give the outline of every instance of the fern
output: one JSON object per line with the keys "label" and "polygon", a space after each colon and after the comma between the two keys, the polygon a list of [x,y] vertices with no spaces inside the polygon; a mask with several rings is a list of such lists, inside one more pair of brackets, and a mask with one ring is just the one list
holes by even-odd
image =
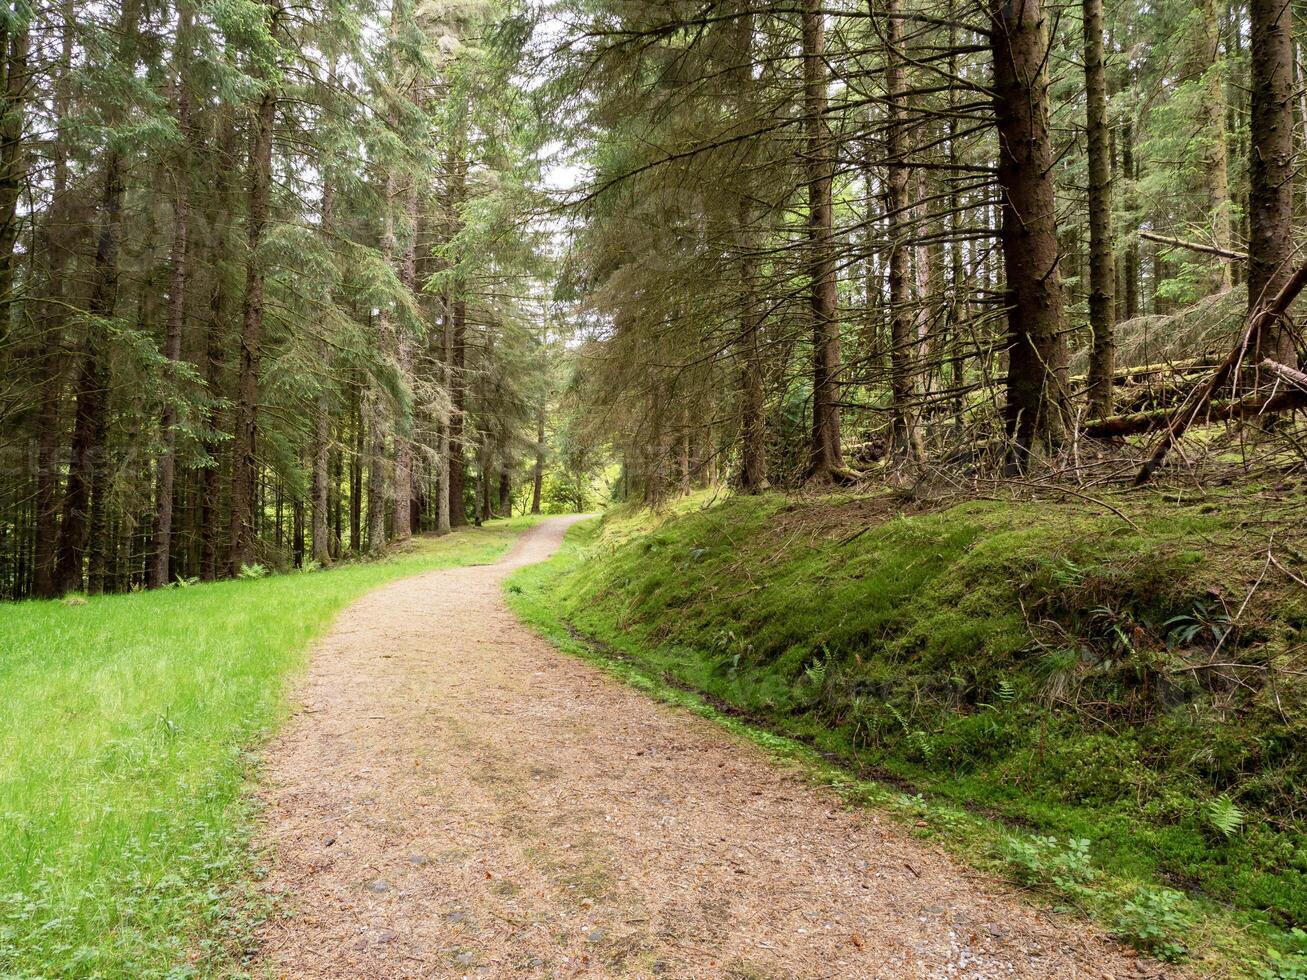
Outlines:
{"label": "fern", "polygon": [[1231,838],[1242,829],[1245,822],[1245,816],[1243,812],[1234,802],[1226,792],[1220,796],[1207,802],[1204,807],[1204,812],[1209,825],[1227,839]]}

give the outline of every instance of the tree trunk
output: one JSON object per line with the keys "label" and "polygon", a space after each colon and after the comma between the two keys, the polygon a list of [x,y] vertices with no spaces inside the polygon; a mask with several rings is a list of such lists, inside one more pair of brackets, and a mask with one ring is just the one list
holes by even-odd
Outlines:
{"label": "tree trunk", "polygon": [[[112,316],[116,306],[119,276],[118,257],[125,160],[121,149],[111,142],[105,157],[103,188],[91,291],[87,308],[89,314],[83,358],[76,386],[76,410],[68,479],[65,492],[56,578],[59,591],[72,591],[81,587],[88,543],[100,549],[105,542],[89,540],[93,532],[102,530],[104,515],[102,492],[106,475],[103,454],[107,422],[107,337],[104,320]],[[139,0],[127,0],[120,14],[117,58],[125,66],[134,69],[136,40],[140,11]]]}
{"label": "tree trunk", "polygon": [[[1251,87],[1250,129],[1253,144],[1249,159],[1249,206],[1250,228],[1248,279],[1250,313],[1271,300],[1291,275],[1293,199],[1292,10],[1284,0],[1249,0]],[[1297,367],[1296,351],[1288,324],[1280,322],[1261,332],[1259,348],[1253,352],[1254,363],[1268,357],[1290,367]]]}
{"label": "tree trunk", "polygon": [[906,116],[906,74],[904,64],[901,10],[901,0],[887,0],[884,26],[887,105],[886,146],[886,237],[888,245],[888,277],[890,325],[891,439],[895,453],[905,458],[917,459],[920,455],[920,441],[911,403],[914,396],[914,353],[917,347],[914,325],[914,307],[911,291],[909,239],[911,235],[909,191],[910,180]]}
{"label": "tree trunk", "polygon": [[[444,409],[438,425],[436,500],[436,532],[442,535],[451,531],[451,471],[452,455],[451,434],[452,412]],[[447,290],[440,301],[441,321],[439,360],[440,368],[440,378],[447,397],[452,396],[452,374],[451,363],[453,352],[452,306]]]}
{"label": "tree trunk", "polygon": [[1112,221],[1111,151],[1103,36],[1103,0],[1082,0],[1084,27],[1084,52],[1087,111],[1088,166],[1089,172],[1088,195],[1090,243],[1090,271],[1089,315],[1091,334],[1091,350],[1088,368],[1089,415],[1096,417],[1111,415],[1113,395],[1112,379],[1115,360],[1115,263]]}
{"label": "tree trunk", "polygon": [[[190,4],[183,2],[178,4],[177,51],[174,62],[177,75],[176,118],[182,143],[182,151],[177,162],[169,294],[163,355],[170,367],[181,359],[181,337],[186,311],[189,189],[191,156],[187,149],[190,136],[190,110],[187,47],[190,43],[192,17]],[[176,403],[170,390],[165,392],[160,421],[161,453],[157,463],[156,508],[151,560],[148,578],[149,588],[159,588],[169,584],[176,464]]]}
{"label": "tree trunk", "polygon": [[803,0],[803,60],[805,93],[804,122],[805,164],[808,189],[808,213],[810,300],[814,341],[812,441],[808,477],[818,481],[836,479],[844,469],[840,439],[839,396],[840,353],[832,195],[833,166],[831,140],[826,116],[828,79],[824,57],[824,16],[819,0]]}
{"label": "tree trunk", "polygon": [[28,57],[30,40],[29,26],[21,3],[14,15],[14,31],[8,38],[7,63],[4,68],[2,115],[0,119],[0,343],[7,338],[11,325],[13,307],[17,298],[14,293],[15,250],[21,218],[18,212],[18,204],[27,180],[27,151],[25,145],[26,102],[29,83]]}
{"label": "tree trunk", "polygon": [[249,167],[249,211],[247,221],[248,250],[233,431],[230,545],[229,569],[232,575],[238,574],[242,565],[254,563],[256,536],[254,505],[258,468],[256,452],[258,383],[263,328],[264,272],[259,252],[269,214],[276,91],[269,85],[261,97],[256,118]]}
{"label": "tree trunk", "polygon": [[[332,560],[328,520],[330,512],[330,438],[331,426],[330,399],[325,385],[317,396],[314,415],[314,431],[312,445],[311,489],[312,499],[311,528],[311,560],[323,568],[330,565]],[[329,243],[334,230],[335,185],[331,165],[327,162],[323,167],[323,182],[321,206],[322,219],[321,223],[322,235]],[[328,348],[324,345],[320,348],[325,366],[330,364]],[[328,295],[323,298],[328,305],[334,301],[328,288]]]}
{"label": "tree trunk", "polygon": [[[405,431],[408,427],[400,424],[394,435],[395,451],[394,482],[395,513],[394,532],[397,539],[404,540],[412,536],[412,444]],[[416,175],[410,175],[405,196],[405,209],[407,237],[400,269],[400,281],[414,295],[418,293],[416,233],[418,205],[418,187]],[[398,368],[403,382],[410,383],[412,373],[412,345],[407,331],[400,330],[396,347]]]}
{"label": "tree trunk", "polygon": [[1046,65],[1049,46],[1042,0],[991,0],[991,43],[994,65],[994,94],[999,142],[998,181],[1002,192],[1000,237],[1005,266],[1009,361],[1005,418],[1010,443],[1009,467],[1024,470],[1036,445],[1060,439],[1066,392],[1061,377],[1066,367],[1064,303],[1058,265],[1058,249],[1053,178],[1053,154],[1049,131]]}
{"label": "tree trunk", "polygon": [[448,495],[451,527],[465,526],[467,522],[465,502],[465,426],[464,407],[466,395],[465,364],[465,303],[460,298],[452,303],[450,343],[450,386],[451,415],[448,430],[449,449],[447,458],[448,480]]}
{"label": "tree trunk", "polygon": [[536,435],[535,458],[533,473],[532,496],[530,514],[541,514],[544,463],[545,455],[545,408],[543,399],[537,410],[536,421]]}
{"label": "tree trunk", "polygon": [[511,483],[511,475],[506,465],[501,465],[498,482],[498,514],[502,517],[512,517]]}
{"label": "tree trunk", "polygon": [[66,224],[68,173],[66,130],[70,99],[69,84],[73,53],[74,11],[72,0],[63,0],[59,75],[54,84],[55,139],[53,144],[52,193],[53,199],[46,239],[50,253],[48,283],[45,291],[49,301],[42,309],[43,338],[41,403],[38,410],[36,512],[33,596],[40,598],[54,597],[60,591],[57,579],[58,542],[60,421],[65,369],[64,360],[60,354],[65,313],[63,299],[66,293],[64,275],[70,253],[70,243],[64,230]]}
{"label": "tree trunk", "polygon": [[[1122,290],[1124,305],[1121,320],[1133,320],[1138,314],[1139,244],[1135,228],[1127,228],[1128,236],[1125,245],[1123,261]],[[1127,112],[1122,120],[1120,141],[1121,171],[1126,187],[1126,198],[1125,203],[1127,210],[1133,210],[1135,199],[1134,189],[1137,178],[1134,156],[1134,133],[1132,117]]]}
{"label": "tree trunk", "polygon": [[374,554],[380,552],[386,544],[386,512],[388,492],[387,482],[386,419],[381,402],[382,396],[374,380],[369,386],[364,403],[364,416],[369,439],[367,498],[367,551]]}
{"label": "tree trunk", "polygon": [[[1228,251],[1232,245],[1232,228],[1226,139],[1224,86],[1220,55],[1220,27],[1214,0],[1198,0],[1196,29],[1189,42],[1187,71],[1192,80],[1200,86],[1196,131],[1203,150],[1202,169],[1208,217],[1211,223],[1212,245]],[[1223,292],[1232,286],[1231,265],[1220,261],[1214,270],[1214,286]]]}
{"label": "tree trunk", "polygon": [[352,427],[353,442],[350,463],[350,505],[349,510],[350,532],[350,549],[354,554],[362,553],[362,533],[363,462],[364,454],[363,389],[361,383],[356,382],[351,387],[350,419]]}

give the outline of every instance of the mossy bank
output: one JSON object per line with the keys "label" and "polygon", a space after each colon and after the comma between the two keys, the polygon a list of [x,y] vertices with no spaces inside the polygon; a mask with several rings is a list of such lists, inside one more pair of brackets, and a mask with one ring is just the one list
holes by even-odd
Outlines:
{"label": "mossy bank", "polygon": [[620,508],[571,532],[568,547],[549,564],[519,573],[508,587],[520,612],[556,638],[584,637],[590,655],[622,662],[622,670],[699,694],[714,709],[793,739],[882,787],[869,795],[893,804],[966,857],[1089,912],[1139,948],[1169,959],[1199,958],[1213,972],[1307,977],[1307,874],[1304,629],[1307,619],[1302,488],[1295,485],[1190,500],[1174,495],[1113,498],[1112,509],[1090,500],[986,500],[906,514],[891,497],[688,499],[660,514]]}

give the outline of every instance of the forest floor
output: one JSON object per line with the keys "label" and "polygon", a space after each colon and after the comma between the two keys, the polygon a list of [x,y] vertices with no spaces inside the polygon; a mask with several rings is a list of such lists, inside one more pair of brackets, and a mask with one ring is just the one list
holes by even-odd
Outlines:
{"label": "forest floor", "polygon": [[387,585],[353,604],[314,650],[296,716],[269,747],[264,773],[265,835],[272,866],[265,887],[284,910],[260,928],[262,968],[277,976],[382,978],[456,975],[824,977],[1159,977],[1173,970],[1133,956],[1081,923],[1037,909],[996,879],[965,868],[875,809],[850,808],[802,771],[718,726],[625,686],[595,666],[565,655],[514,618],[502,595],[510,571],[545,559],[559,546],[570,519],[556,519],[527,532],[506,558],[493,565],[436,571]]}

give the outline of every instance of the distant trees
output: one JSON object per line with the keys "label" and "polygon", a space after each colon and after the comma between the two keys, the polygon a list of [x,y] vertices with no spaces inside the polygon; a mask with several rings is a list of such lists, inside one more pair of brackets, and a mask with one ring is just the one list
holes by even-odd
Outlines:
{"label": "distant trees", "polygon": [[[1282,5],[1162,4],[1053,8],[1039,1],[882,0],[875,4],[785,7],[755,2],[696,9],[562,3],[574,25],[556,81],[561,118],[583,120],[594,177],[577,197],[584,220],[572,272],[603,321],[580,363],[596,438],[608,439],[625,462],[626,484],[654,500],[681,487],[666,471],[685,469],[686,443],[727,466],[739,489],[853,475],[888,458],[888,477],[940,458],[982,455],[1017,473],[1079,453],[1089,421],[1107,419],[1117,407],[1119,338],[1145,329],[1124,320],[1178,309],[1243,280],[1241,230],[1247,228],[1249,302],[1273,293],[1292,270],[1294,194],[1305,183],[1296,171],[1291,18]],[[1293,364],[1293,331],[1279,322],[1261,346]]]}
{"label": "distant trees", "polygon": [[[1209,1],[1052,6],[1038,0],[891,0],[830,6],[737,0],[704,7],[557,0],[546,15],[503,0],[433,4],[361,2],[303,12],[267,5],[22,0],[4,18],[0,93],[0,595],[50,595],[236,574],[243,564],[329,563],[422,530],[443,531],[512,507],[547,508],[552,486],[581,487],[606,457],[620,462],[622,495],[650,501],[726,478],[746,493],[784,485],[846,483],[872,471],[898,482],[939,461],[966,459],[1015,473],[1081,466],[1090,436],[1153,431],[1197,385],[1202,352],[1223,359],[1225,336],[1173,336],[1149,320],[1203,300],[1253,313],[1280,292],[1298,264],[1294,223],[1304,218],[1304,102],[1297,97],[1292,14],[1281,3]],[[1264,359],[1293,370],[1300,338],[1287,316],[1260,317],[1231,384],[1265,387]],[[551,155],[582,175],[567,209],[533,222]],[[1141,394],[1123,370],[1174,350],[1189,352],[1170,378]]]}
{"label": "distant trees", "polygon": [[[3,18],[0,133],[0,589],[3,597],[51,596],[72,590],[109,591],[238,573],[242,565],[324,564],[411,533],[461,523],[473,503],[463,475],[508,486],[539,454],[534,415],[517,407],[538,391],[545,360],[527,357],[550,268],[539,234],[507,235],[512,220],[533,208],[534,151],[543,136],[518,78],[526,35],[517,9],[497,4],[347,4],[295,11],[272,5],[21,0]],[[493,477],[479,471],[465,445],[494,431]],[[499,379],[494,397],[465,397],[491,375]]]}

